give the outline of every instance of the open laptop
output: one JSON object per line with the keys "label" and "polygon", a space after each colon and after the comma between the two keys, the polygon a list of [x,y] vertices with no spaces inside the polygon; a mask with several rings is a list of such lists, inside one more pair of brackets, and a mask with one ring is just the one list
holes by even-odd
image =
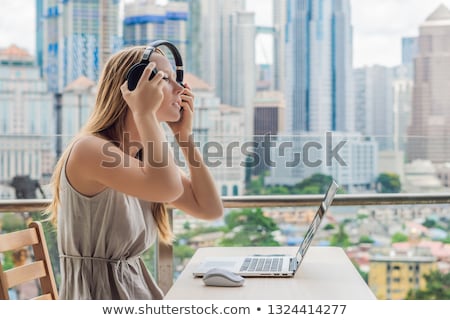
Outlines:
{"label": "open laptop", "polygon": [[321,223],[325,214],[328,210],[335,196],[338,186],[336,182],[332,181],[303,239],[295,256],[283,255],[256,255],[237,257],[210,257],[202,261],[193,272],[193,275],[197,277],[203,276],[207,271],[213,268],[220,268],[229,270],[244,277],[293,277],[298,269]]}

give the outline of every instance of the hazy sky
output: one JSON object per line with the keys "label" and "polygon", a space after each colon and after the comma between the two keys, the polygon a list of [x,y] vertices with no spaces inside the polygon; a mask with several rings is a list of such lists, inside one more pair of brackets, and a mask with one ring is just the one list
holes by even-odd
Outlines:
{"label": "hazy sky", "polygon": [[[390,66],[399,64],[401,60],[401,38],[405,36],[418,36],[418,26],[442,3],[450,8],[450,0],[351,0],[352,8],[352,22],[354,29],[354,67],[366,65],[380,64]],[[33,55],[35,50],[35,0],[16,0],[12,1],[2,1],[0,12],[0,47],[6,47],[13,43],[29,50]],[[256,24],[267,24],[272,22],[271,13],[271,0],[248,0],[248,8],[256,10]],[[257,40],[258,61],[271,60],[271,48],[264,36]]]}

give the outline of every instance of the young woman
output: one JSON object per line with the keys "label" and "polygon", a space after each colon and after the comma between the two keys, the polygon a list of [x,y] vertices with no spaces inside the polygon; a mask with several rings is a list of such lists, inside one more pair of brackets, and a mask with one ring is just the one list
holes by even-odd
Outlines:
{"label": "young woman", "polygon": [[[182,86],[176,82],[175,74],[168,59],[159,50],[152,54],[149,63],[133,92],[128,90],[126,75],[131,66],[140,61],[145,47],[132,47],[117,53],[107,62],[100,80],[95,107],[86,125],[68,146],[57,163],[53,177],[54,197],[49,209],[52,219],[58,226],[58,246],[60,254],[61,282],[59,293],[61,299],[162,299],[162,293],[145,267],[139,256],[153,244],[157,235],[165,244],[170,244],[173,238],[165,209],[166,202],[197,218],[211,220],[220,218],[223,213],[223,206],[212,177],[195,146],[191,136],[194,107],[194,97],[188,85]],[[176,165],[161,126],[165,121],[171,129],[184,155],[189,168],[189,178]],[[151,72],[155,67],[159,72],[148,81]]]}

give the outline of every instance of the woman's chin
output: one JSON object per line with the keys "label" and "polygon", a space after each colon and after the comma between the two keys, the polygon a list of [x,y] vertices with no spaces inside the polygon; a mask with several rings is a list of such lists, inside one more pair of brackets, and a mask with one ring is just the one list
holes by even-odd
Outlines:
{"label": "woman's chin", "polygon": [[165,121],[170,122],[178,122],[181,118],[181,114],[179,113],[175,114],[169,116],[171,117],[168,117],[169,119]]}

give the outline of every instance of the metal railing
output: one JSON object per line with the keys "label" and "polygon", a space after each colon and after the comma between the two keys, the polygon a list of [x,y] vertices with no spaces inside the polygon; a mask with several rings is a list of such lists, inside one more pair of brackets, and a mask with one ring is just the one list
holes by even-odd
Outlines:
{"label": "metal railing", "polygon": [[[439,194],[435,193],[425,194],[347,194],[337,195],[333,202],[333,206],[351,206],[392,205],[425,205],[450,204],[450,194]],[[242,196],[222,197],[224,208],[255,208],[259,207],[263,208],[278,207],[299,207],[318,206],[323,199],[323,195],[277,195],[269,196],[266,195],[262,196]],[[157,247],[157,280],[159,285],[164,292],[168,291],[172,285],[173,281],[173,248],[160,244]],[[40,211],[47,207],[50,203],[50,199],[22,199],[18,200],[0,200],[0,212],[33,212]],[[168,209],[171,219],[173,215],[173,208],[169,207]]]}

